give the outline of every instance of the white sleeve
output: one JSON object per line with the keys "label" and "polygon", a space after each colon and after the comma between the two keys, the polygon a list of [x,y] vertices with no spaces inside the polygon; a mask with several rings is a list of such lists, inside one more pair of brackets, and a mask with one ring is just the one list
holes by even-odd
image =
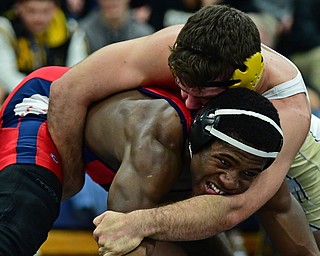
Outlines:
{"label": "white sleeve", "polygon": [[88,56],[88,52],[87,48],[85,32],[79,28],[73,33],[68,50],[66,64],[68,66],[72,66],[76,64]]}
{"label": "white sleeve", "polygon": [[0,86],[3,86],[9,93],[24,79],[25,75],[19,71],[17,64],[17,60],[15,51],[13,45],[15,40],[15,35],[12,27],[10,23],[6,18],[0,17]]}

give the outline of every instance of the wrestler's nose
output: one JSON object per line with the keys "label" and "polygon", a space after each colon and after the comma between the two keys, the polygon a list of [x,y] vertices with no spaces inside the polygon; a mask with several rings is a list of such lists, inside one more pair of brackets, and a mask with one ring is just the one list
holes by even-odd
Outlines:
{"label": "wrestler's nose", "polygon": [[185,96],[185,104],[187,108],[193,110],[197,109],[201,109],[208,101],[208,99],[206,98],[195,97],[187,94],[187,96]]}
{"label": "wrestler's nose", "polygon": [[229,190],[233,190],[238,188],[239,186],[239,178],[237,174],[235,172],[231,171],[227,171],[221,174],[220,175],[220,179],[225,188]]}

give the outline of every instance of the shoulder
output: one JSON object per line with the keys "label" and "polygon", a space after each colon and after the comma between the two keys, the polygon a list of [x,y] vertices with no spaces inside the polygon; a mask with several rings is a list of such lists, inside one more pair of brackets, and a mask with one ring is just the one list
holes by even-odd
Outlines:
{"label": "shoulder", "polygon": [[143,100],[141,103],[136,104],[136,113],[134,116],[138,117],[131,121],[136,122],[132,126],[136,127],[136,135],[132,134],[135,138],[139,136],[142,142],[145,138],[146,139],[164,149],[169,149],[173,151],[180,150],[184,138],[183,133],[183,129],[182,122],[175,108],[174,108],[164,99],[151,99],[147,100]]}
{"label": "shoulder", "polygon": [[158,31],[153,34],[154,35],[160,38],[166,38],[171,39],[172,42],[176,42],[175,41],[183,26],[184,25],[173,25],[162,29]]}
{"label": "shoulder", "polygon": [[299,72],[297,68],[289,59],[272,49],[264,45],[262,45],[262,54],[264,59],[265,65],[265,69],[268,74],[268,82],[271,86],[268,87],[273,87],[279,84],[286,82],[295,78]]}
{"label": "shoulder", "polygon": [[[135,90],[117,94],[104,100],[91,108],[87,117],[86,130],[88,131],[86,135],[87,140],[99,142],[99,147],[109,148],[122,148],[122,145],[130,145],[131,150],[146,154],[151,153],[149,148],[157,149],[157,154],[160,154],[169,148],[172,150],[180,150],[182,141],[182,128],[181,121],[174,108],[164,99],[153,99]],[[101,138],[106,138],[107,133],[107,140]]]}
{"label": "shoulder", "polygon": [[181,120],[177,112],[167,100],[160,98],[152,98],[144,94],[137,91],[130,91],[119,95],[119,99],[115,98],[111,112],[111,115],[117,116],[118,120],[119,130],[124,126],[126,136],[129,140],[134,141],[139,144],[146,140],[151,141],[157,141],[166,147],[178,147],[183,139],[182,127]]}

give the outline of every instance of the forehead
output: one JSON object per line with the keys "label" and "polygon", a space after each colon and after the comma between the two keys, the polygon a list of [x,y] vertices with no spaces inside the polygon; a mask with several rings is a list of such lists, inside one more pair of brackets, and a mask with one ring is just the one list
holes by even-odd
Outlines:
{"label": "forehead", "polygon": [[265,167],[266,159],[258,156],[253,155],[223,141],[217,139],[213,142],[211,146],[207,148],[207,150],[200,151],[199,153],[207,151],[207,153],[211,155],[212,157],[223,156],[236,163],[240,170],[241,169],[261,169],[262,172],[264,165]]}
{"label": "forehead", "polygon": [[44,6],[51,7],[55,5],[56,4],[55,1],[51,0],[26,0],[22,1],[18,1],[19,6],[26,7],[33,7],[33,8],[42,6],[42,7]]}
{"label": "forehead", "polygon": [[[17,10],[21,16],[25,18],[29,18],[33,17],[34,13],[42,14],[46,15],[47,13],[55,10],[56,5],[54,1],[34,0],[30,0],[28,1],[24,1],[17,5]],[[46,16],[46,18],[51,19],[51,16]]]}
{"label": "forehead", "polygon": [[209,98],[213,97],[222,92],[226,90],[226,88],[216,87],[206,87],[199,89],[201,88],[189,88],[185,86],[180,83],[178,83],[178,85],[182,91],[194,97],[205,98]]}

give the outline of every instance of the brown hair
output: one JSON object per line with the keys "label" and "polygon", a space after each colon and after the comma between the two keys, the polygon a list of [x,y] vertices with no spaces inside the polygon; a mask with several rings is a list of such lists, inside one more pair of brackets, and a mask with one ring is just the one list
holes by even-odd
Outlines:
{"label": "brown hair", "polygon": [[255,53],[261,51],[261,44],[259,32],[253,21],[244,13],[234,8],[224,5],[211,5],[201,9],[190,17],[178,36],[174,45],[171,49],[171,53],[168,60],[170,67],[174,69],[174,73],[185,86],[201,88],[207,81],[215,79],[219,77],[225,80],[229,80],[235,69],[243,66],[244,61]]}

